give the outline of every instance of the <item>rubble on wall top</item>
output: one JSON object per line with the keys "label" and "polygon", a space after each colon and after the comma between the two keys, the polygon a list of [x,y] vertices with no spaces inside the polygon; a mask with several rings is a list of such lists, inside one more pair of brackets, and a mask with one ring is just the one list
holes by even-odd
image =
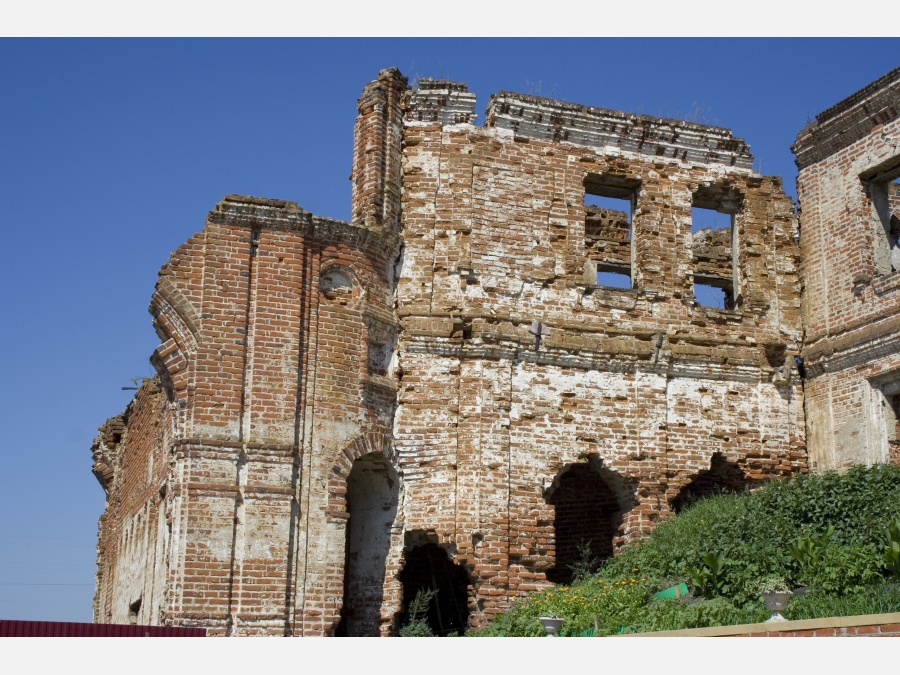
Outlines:
{"label": "rubble on wall top", "polygon": [[209,214],[209,222],[226,223],[243,226],[262,225],[268,228],[281,227],[293,228],[308,225],[314,222],[319,223],[333,222],[329,219],[316,216],[301,208],[292,201],[231,194],[224,197]]}
{"label": "rubble on wall top", "polygon": [[729,129],[683,121],[632,114],[527,95],[502,91],[492,96],[488,104],[486,126],[512,130],[519,137],[566,142],[595,147],[615,146],[625,150],[657,157],[671,158],[690,163],[715,164],[751,169],[753,160],[749,147],[742,139],[733,137]]}
{"label": "rubble on wall top", "polygon": [[430,78],[423,78],[417,81],[416,90],[443,90],[468,92],[468,87],[467,83],[458,82],[447,80],[437,80]]}
{"label": "rubble on wall top", "polygon": [[299,213],[304,211],[295,203],[291,201],[233,194],[229,194],[224,197],[221,204],[217,205],[217,209],[221,211],[225,203],[244,204],[279,209],[291,212],[295,212]]}
{"label": "rubble on wall top", "polygon": [[475,94],[468,91],[468,85],[463,83],[425,78],[418,82],[417,88],[411,93],[407,111],[407,119],[419,122],[440,122],[442,126],[454,124],[474,124],[476,116],[475,110],[476,100]]}
{"label": "rubble on wall top", "polygon": [[[638,115],[523,94],[502,91],[490,97],[487,108],[485,127],[512,130],[518,138],[564,142],[596,148],[617,147],[626,151],[696,164],[712,164],[752,170],[753,158],[744,140],[733,136],[729,129],[686,121]],[[410,94],[406,115],[408,122],[452,124],[474,124],[476,98],[465,83],[423,78]]]}
{"label": "rubble on wall top", "polygon": [[891,71],[862,88],[824,111],[816,116],[817,123],[821,124],[837,116],[866,99],[871,97],[883,90],[890,89],[900,85],[900,66]]}

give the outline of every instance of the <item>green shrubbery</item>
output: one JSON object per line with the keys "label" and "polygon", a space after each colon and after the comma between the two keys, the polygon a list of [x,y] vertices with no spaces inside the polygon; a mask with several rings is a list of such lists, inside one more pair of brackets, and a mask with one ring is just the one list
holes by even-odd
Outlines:
{"label": "green shrubbery", "polygon": [[[597,573],[574,585],[557,587],[533,595],[496,619],[481,635],[543,635],[537,616],[553,615],[565,619],[560,635],[579,635],[594,630],[595,619],[599,634],[613,634],[622,630],[645,631],[757,622],[770,616],[759,597],[759,579],[774,576],[785,578],[792,585],[805,585],[810,589],[804,596],[793,598],[783,613],[787,619],[900,611],[900,589],[885,582],[900,580],[900,466],[878,465],[870,468],[855,467],[842,474],[802,475],[786,481],[773,482],[757,492],[737,496],[719,495],[699,502],[661,525],[649,536],[627,547],[620,555],[605,562]],[[695,599],[654,601],[652,595],[681,581],[695,586]]]}

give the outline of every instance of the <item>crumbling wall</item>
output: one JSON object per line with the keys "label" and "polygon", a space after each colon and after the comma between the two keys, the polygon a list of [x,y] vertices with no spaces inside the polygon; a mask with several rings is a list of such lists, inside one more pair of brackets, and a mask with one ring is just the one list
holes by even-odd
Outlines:
{"label": "crumbling wall", "polygon": [[900,255],[896,240],[897,180],[900,175],[900,69],[896,69],[817,116],[816,121],[801,132],[793,148],[799,170],[797,184],[801,207],[801,249],[803,258],[805,343],[803,357],[807,374],[807,421],[811,467],[822,470],[891,460],[891,394],[900,387],[900,266],[892,260]]}
{"label": "crumbling wall", "polygon": [[[513,94],[499,94],[488,105],[486,126],[407,120],[402,223],[405,243],[399,286],[401,388],[394,431],[407,492],[404,506],[406,531],[428,532],[470,572],[473,588],[471,621],[477,626],[507,606],[510,598],[543,586],[556,561],[555,512],[548,490],[569,467],[588,461],[614,483],[621,510],[609,546],[618,547],[665,517],[675,496],[721,453],[755,482],[804,470],[803,393],[793,362],[800,345],[798,257],[792,204],[777,179],[753,173],[745,144],[724,130],[681,122],[643,118]],[[733,276],[739,281],[733,311],[702,307],[693,298],[693,275],[721,271],[719,232],[702,240],[691,234],[691,205],[727,196],[738,201]],[[595,266],[600,242],[632,267],[632,289],[598,287]],[[630,242],[619,217],[584,206],[585,191],[634,201]]]}
{"label": "crumbling wall", "polygon": [[98,545],[97,592],[94,604],[94,620],[99,623],[140,624],[158,624],[164,616],[166,609],[166,560],[170,544],[170,523],[167,517],[166,487],[169,476],[168,458],[165,449],[171,418],[158,379],[143,381],[133,401],[122,415],[108,420],[101,428],[92,448],[94,472],[107,494],[106,510],[100,520]]}

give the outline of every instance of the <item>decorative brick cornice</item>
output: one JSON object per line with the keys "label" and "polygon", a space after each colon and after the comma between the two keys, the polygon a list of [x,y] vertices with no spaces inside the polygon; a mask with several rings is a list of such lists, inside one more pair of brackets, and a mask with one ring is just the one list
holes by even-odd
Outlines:
{"label": "decorative brick cornice", "polygon": [[490,98],[487,108],[485,126],[512,130],[517,137],[569,143],[596,148],[616,147],[622,150],[651,156],[674,159],[693,164],[711,164],[748,170],[752,168],[753,157],[743,139],[733,137],[729,129],[684,121],[631,114],[521,94],[502,91]]}
{"label": "decorative brick cornice", "polygon": [[791,149],[795,155],[798,168],[802,170],[849,146],[870,134],[875,127],[900,117],[900,66],[816,116],[816,122],[809,125],[801,131]]}

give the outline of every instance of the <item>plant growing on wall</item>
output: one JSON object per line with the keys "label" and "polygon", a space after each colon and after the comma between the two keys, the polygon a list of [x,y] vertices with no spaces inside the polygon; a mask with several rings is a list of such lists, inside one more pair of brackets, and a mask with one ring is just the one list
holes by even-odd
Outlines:
{"label": "plant growing on wall", "polygon": [[574,562],[567,566],[572,574],[573,583],[581,582],[591,576],[597,569],[601,560],[592,554],[591,541],[585,542],[583,539],[577,548],[578,552],[578,556]]}
{"label": "plant growing on wall", "polygon": [[434,634],[426,619],[427,611],[432,600],[439,592],[435,589],[426,589],[424,588],[419,590],[414,598],[408,606],[407,610],[409,618],[407,622],[400,630],[400,637],[434,637]]}

